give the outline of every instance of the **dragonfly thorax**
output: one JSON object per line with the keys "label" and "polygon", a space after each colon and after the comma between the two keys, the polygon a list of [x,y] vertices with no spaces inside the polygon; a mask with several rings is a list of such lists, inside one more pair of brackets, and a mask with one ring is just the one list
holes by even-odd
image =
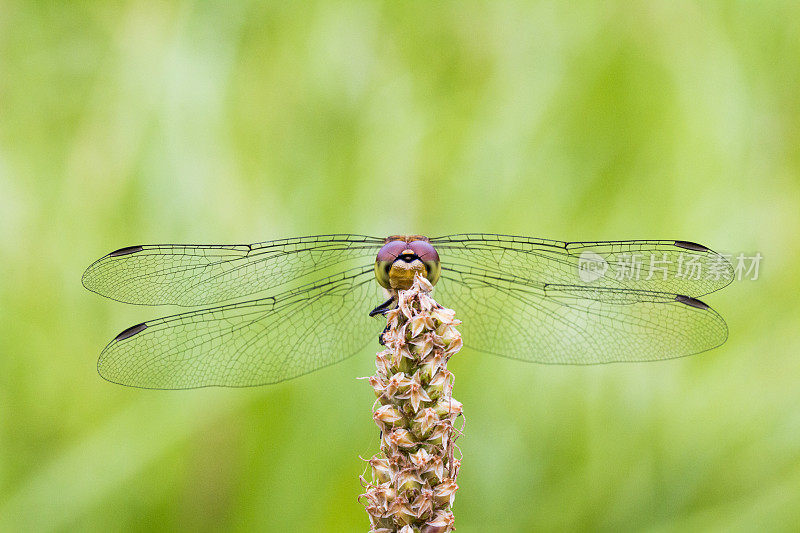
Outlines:
{"label": "dragonfly thorax", "polygon": [[434,285],[438,280],[441,268],[438,254],[427,238],[419,235],[393,236],[387,238],[384,245],[378,252],[375,264],[375,273],[378,283],[383,287],[390,290],[405,290],[410,288],[417,273],[425,277]]}

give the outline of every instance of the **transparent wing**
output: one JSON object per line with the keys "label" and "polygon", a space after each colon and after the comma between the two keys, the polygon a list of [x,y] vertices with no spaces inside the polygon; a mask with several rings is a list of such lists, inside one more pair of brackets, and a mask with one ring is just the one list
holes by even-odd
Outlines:
{"label": "transparent wing", "polygon": [[725,257],[700,244],[676,240],[655,240],[566,242],[515,236],[480,234],[460,234],[431,239],[439,254],[443,268],[448,266],[466,271],[473,266],[493,272],[504,278],[518,278],[530,285],[539,286],[546,284],[589,285],[593,287],[666,292],[698,297],[721,289],[733,281],[733,268]]}
{"label": "transparent wing", "polygon": [[524,278],[504,278],[495,272],[474,267],[468,270],[443,266],[442,277],[433,292],[440,304],[454,309],[463,323],[460,327],[466,346],[485,352],[526,361],[556,364],[590,364],[629,361],[647,361],[667,359],[698,353],[721,345],[727,339],[727,328],[723,319],[700,300],[683,295],[654,291],[557,284],[531,284]]}
{"label": "transparent wing", "polygon": [[206,305],[256,293],[311,274],[326,274],[331,269],[341,270],[374,262],[375,254],[383,243],[383,239],[357,235],[339,234],[285,239],[247,245],[147,245],[126,247],[112,252],[94,263],[85,271],[82,281],[86,288],[103,296],[126,303],[153,305],[170,304],[189,306]]}
{"label": "transparent wing", "polygon": [[345,272],[276,296],[179,314],[136,325],[120,333],[103,351],[98,362],[98,370],[102,377],[116,383],[143,388],[180,389],[213,386],[243,387],[274,383],[296,377],[343,360],[376,340],[382,325],[367,314],[379,299],[380,292],[370,266]]}

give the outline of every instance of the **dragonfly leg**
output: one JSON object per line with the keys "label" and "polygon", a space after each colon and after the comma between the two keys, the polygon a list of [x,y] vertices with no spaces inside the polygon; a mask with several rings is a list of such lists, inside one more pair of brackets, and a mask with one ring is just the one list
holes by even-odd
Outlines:
{"label": "dragonfly leg", "polygon": [[380,345],[385,346],[384,338],[383,338],[385,333],[390,329],[389,325],[387,324],[383,331],[379,334],[378,339]]}
{"label": "dragonfly leg", "polygon": [[[376,308],[369,312],[369,316],[375,316],[379,314],[384,314],[388,312],[395,301],[395,297],[393,295],[383,303],[376,307]],[[383,336],[389,328],[388,323],[380,335],[379,333],[378,340],[380,345],[385,345],[383,338]]]}
{"label": "dragonfly leg", "polygon": [[384,314],[390,310],[392,305],[395,301],[395,297],[390,297],[390,298],[369,312],[369,316],[374,316],[380,314]]}

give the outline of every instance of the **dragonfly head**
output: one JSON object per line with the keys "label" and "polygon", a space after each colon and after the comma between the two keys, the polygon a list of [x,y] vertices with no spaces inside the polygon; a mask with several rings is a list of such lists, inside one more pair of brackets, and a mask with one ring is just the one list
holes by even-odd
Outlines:
{"label": "dragonfly head", "polygon": [[441,269],[439,255],[426,237],[417,235],[409,236],[392,236],[387,238],[384,245],[378,252],[375,265],[375,273],[378,283],[386,289],[403,290],[410,288],[416,273],[423,275],[433,284],[438,281]]}

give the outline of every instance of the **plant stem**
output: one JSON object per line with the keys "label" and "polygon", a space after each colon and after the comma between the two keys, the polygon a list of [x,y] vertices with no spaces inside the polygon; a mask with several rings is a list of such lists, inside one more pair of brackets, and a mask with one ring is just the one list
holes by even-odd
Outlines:
{"label": "plant stem", "polygon": [[452,398],[453,374],[447,370],[447,361],[462,348],[461,336],[456,327],[461,322],[454,318],[454,312],[437,304],[430,294],[433,287],[425,278],[417,275],[411,288],[398,292],[398,307],[386,313],[387,327],[382,336],[386,349],[377,354],[375,375],[368,379],[376,394],[373,417],[381,431],[381,451],[368,461],[371,468],[371,480],[361,479],[366,491],[361,496],[370,518],[372,533],[441,533],[454,530],[453,501],[457,489],[456,480],[460,464],[460,451],[454,442],[461,433],[453,425],[462,412],[461,404]]}

